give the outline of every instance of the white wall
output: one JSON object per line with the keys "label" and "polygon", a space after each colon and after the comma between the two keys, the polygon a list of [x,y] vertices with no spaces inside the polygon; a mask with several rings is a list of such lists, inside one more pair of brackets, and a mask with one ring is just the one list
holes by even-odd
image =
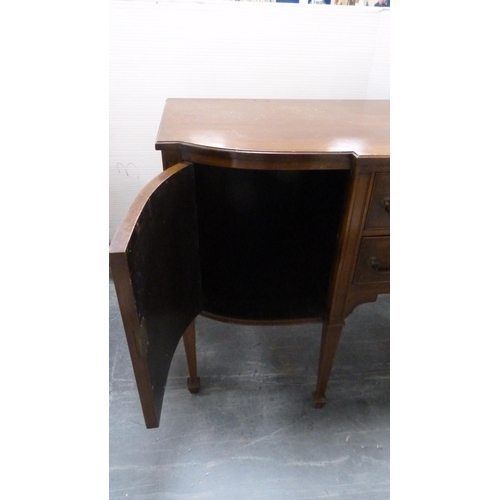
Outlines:
{"label": "white wall", "polygon": [[140,188],[162,170],[160,154],[153,149],[165,99],[171,97],[389,99],[389,31],[390,11],[365,7],[227,2],[217,3],[180,3],[161,0],[110,0],[110,155],[110,239]]}

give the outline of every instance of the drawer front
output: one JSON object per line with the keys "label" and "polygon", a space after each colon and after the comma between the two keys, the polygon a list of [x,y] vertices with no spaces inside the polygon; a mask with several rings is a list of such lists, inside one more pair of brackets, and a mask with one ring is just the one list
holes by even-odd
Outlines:
{"label": "drawer front", "polygon": [[357,266],[354,278],[354,284],[390,282],[390,272],[389,268],[390,262],[390,239],[387,235],[383,237],[366,237],[362,239],[360,249]]}
{"label": "drawer front", "polygon": [[390,174],[376,174],[374,185],[371,196],[369,208],[365,225],[365,229],[389,228],[390,224],[389,204],[390,188]]}

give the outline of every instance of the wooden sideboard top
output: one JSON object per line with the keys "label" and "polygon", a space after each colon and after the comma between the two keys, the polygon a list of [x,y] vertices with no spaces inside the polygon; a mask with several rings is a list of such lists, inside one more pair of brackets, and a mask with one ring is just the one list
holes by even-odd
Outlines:
{"label": "wooden sideboard top", "polygon": [[351,153],[359,157],[390,157],[390,100],[358,100],[222,99],[175,99],[166,100],[155,149],[160,150],[166,145],[178,143],[225,150],[259,152],[296,153]]}

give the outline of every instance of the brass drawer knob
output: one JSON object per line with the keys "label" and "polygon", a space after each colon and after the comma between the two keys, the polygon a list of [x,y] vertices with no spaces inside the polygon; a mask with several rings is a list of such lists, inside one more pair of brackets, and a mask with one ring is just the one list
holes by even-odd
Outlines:
{"label": "brass drawer knob", "polygon": [[370,257],[369,262],[372,269],[381,274],[387,274],[391,271],[389,266],[386,267],[382,267],[376,257]]}
{"label": "brass drawer knob", "polygon": [[381,205],[389,214],[390,210],[390,198],[388,197],[384,197],[381,201]]}

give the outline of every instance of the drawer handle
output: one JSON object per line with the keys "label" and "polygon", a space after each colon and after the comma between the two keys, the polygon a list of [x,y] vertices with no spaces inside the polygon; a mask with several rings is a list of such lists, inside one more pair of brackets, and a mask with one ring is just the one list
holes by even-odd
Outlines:
{"label": "drawer handle", "polygon": [[390,198],[388,197],[384,197],[381,201],[381,205],[389,214],[390,212]]}
{"label": "drawer handle", "polygon": [[381,274],[388,274],[390,271],[390,267],[381,267],[380,263],[376,257],[371,257],[369,260],[370,266],[377,272]]}

